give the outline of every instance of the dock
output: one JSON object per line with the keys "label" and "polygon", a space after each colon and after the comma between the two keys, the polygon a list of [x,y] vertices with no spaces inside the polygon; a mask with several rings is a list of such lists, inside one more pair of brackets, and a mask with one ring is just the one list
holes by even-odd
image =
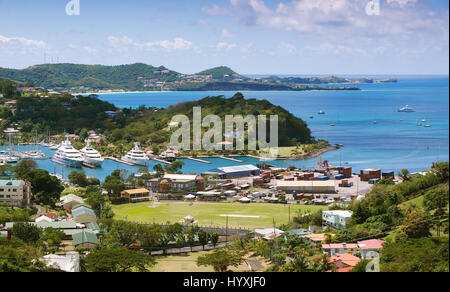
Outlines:
{"label": "dock", "polygon": [[198,158],[188,157],[183,157],[181,158],[187,159],[198,162],[209,164],[211,164],[211,162],[209,161],[203,160]]}
{"label": "dock", "polygon": [[155,157],[151,157],[152,160],[162,163],[171,165],[173,163],[163,160],[164,159],[159,159]]}
{"label": "dock", "polygon": [[134,164],[132,163],[127,162],[117,158],[113,157],[107,157],[104,159],[108,159],[116,162],[122,163],[129,166],[134,166]]}
{"label": "dock", "polygon": [[219,158],[232,161],[237,162],[243,163],[242,162],[244,161],[235,158],[223,156],[219,156],[218,158]]}

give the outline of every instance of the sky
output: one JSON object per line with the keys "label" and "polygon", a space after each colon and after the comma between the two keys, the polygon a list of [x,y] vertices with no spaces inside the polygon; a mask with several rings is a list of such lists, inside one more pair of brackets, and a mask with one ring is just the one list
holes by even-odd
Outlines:
{"label": "sky", "polygon": [[[21,68],[44,63],[69,63],[115,65],[141,62],[156,66],[163,66],[182,73],[193,73],[217,66],[228,66],[242,74],[303,74],[308,75],[331,74],[449,74],[449,4],[447,0],[192,0],[188,1],[176,0],[0,0],[0,67]],[[78,14],[73,3],[78,1],[80,10]]]}

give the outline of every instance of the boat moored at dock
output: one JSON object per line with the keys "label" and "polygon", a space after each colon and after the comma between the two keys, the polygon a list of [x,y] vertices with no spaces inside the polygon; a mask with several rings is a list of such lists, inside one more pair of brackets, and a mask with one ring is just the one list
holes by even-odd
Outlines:
{"label": "boat moored at dock", "polygon": [[76,168],[81,168],[84,161],[84,159],[80,152],[74,148],[68,138],[67,136],[66,139],[58,148],[52,159],[54,162],[68,166]]}
{"label": "boat moored at dock", "polygon": [[148,165],[149,159],[147,156],[139,147],[140,146],[138,142],[134,142],[135,145],[133,149],[129,151],[126,155],[122,157],[123,162],[124,161],[135,165],[146,166]]}

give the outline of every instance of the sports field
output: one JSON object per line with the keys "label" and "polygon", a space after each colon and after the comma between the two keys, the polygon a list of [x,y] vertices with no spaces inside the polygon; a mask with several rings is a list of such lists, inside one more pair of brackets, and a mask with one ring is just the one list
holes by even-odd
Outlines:
{"label": "sports field", "polygon": [[[235,228],[240,227],[249,229],[260,228],[273,227],[273,219],[277,226],[288,223],[289,217],[289,205],[257,203],[246,204],[236,203],[216,203],[196,202],[192,203],[182,202],[145,202],[133,204],[117,205],[112,207],[117,219],[125,219],[131,221],[154,223],[175,223],[187,216],[192,216],[197,220],[199,225],[226,226],[226,219],[228,214],[228,225]],[[323,206],[290,205],[290,215],[291,219],[296,216],[298,210],[307,210],[314,211],[320,209],[327,209]]]}

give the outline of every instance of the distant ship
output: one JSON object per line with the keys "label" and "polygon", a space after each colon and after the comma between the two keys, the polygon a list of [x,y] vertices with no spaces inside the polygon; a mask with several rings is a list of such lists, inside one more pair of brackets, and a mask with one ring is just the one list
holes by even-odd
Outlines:
{"label": "distant ship", "polygon": [[425,124],[427,125],[423,126],[427,128],[431,127],[433,126],[429,124]]}
{"label": "distant ship", "polygon": [[325,111],[323,110],[321,110],[317,113],[322,115],[325,114]]}
{"label": "distant ship", "polygon": [[415,110],[413,108],[408,105],[407,105],[403,107],[398,110],[398,112],[415,112]]}
{"label": "distant ship", "polygon": [[135,147],[124,156],[122,158],[123,161],[142,166],[147,166],[149,159],[145,153],[139,148],[139,143],[135,142]]}

